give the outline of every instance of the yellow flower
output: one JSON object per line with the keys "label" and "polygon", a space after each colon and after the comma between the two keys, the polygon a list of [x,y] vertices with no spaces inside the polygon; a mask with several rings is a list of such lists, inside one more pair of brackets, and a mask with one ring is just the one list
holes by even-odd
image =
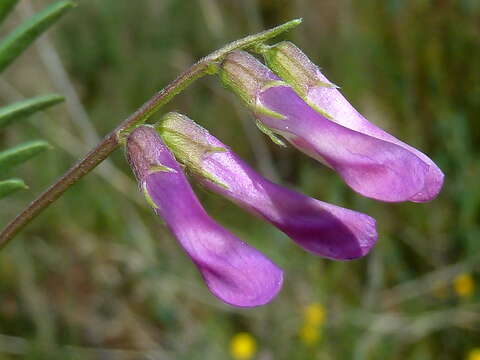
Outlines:
{"label": "yellow flower", "polygon": [[322,304],[318,303],[312,303],[305,308],[304,313],[304,323],[310,325],[321,325],[325,322],[326,314],[325,308],[324,308]]}
{"label": "yellow flower", "polygon": [[252,359],[256,352],[257,345],[255,340],[251,334],[245,332],[241,332],[234,335],[230,342],[230,352],[232,357],[236,360],[247,360]]}
{"label": "yellow flower", "polygon": [[470,351],[465,359],[467,360],[480,360],[480,348],[475,348],[471,350]]}
{"label": "yellow flower", "polygon": [[470,296],[474,293],[475,289],[475,285],[473,277],[469,274],[465,273],[459,275],[455,278],[453,283],[455,292],[456,292],[458,296],[463,297],[468,297]]}
{"label": "yellow flower", "polygon": [[299,333],[299,337],[302,342],[306,345],[311,346],[318,342],[320,338],[321,333],[318,326],[316,325],[308,324],[304,324],[300,330]]}

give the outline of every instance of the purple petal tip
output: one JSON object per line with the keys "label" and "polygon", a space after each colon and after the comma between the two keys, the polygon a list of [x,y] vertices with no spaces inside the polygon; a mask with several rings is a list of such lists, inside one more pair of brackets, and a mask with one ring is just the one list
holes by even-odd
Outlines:
{"label": "purple petal tip", "polygon": [[188,182],[181,168],[154,128],[147,126],[141,126],[130,134],[127,140],[127,156],[149,203],[154,207],[156,213],[161,216],[182,247],[196,265],[211,292],[226,303],[236,306],[245,307],[260,306],[272,300],[281,288],[283,276],[282,270],[257,250],[240,240],[209,217],[199,202]]}

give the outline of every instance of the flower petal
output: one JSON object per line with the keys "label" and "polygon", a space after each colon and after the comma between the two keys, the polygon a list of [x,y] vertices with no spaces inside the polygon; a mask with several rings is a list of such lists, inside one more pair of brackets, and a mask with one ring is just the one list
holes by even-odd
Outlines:
{"label": "flower petal", "polygon": [[285,41],[275,45],[265,52],[265,58],[268,65],[283,79],[288,82],[302,99],[319,112],[328,114],[334,122],[350,129],[397,145],[411,152],[418,157],[429,167],[424,180],[424,188],[409,199],[410,201],[423,202],[431,200],[437,196],[442,187],[444,175],[438,167],[430,158],[420,151],[401,141],[370,122],[357,111],[340,92],[337,87],[333,85],[313,62],[297,47],[293,43]]}
{"label": "flower petal", "polygon": [[263,305],[274,298],[282,286],[283,276],[282,270],[259,252],[233,235],[208,216],[193,192],[182,170],[167,147],[163,143],[154,128],[142,125],[131,133],[127,141],[127,155],[134,171],[148,200],[154,207],[156,213],[163,218],[173,234],[198,268],[211,292],[225,302],[234,306],[249,307]]}
{"label": "flower petal", "polygon": [[[183,115],[172,113],[166,115],[161,122],[160,131],[179,159],[184,162],[188,169],[193,171],[201,183],[207,188],[226,197],[248,211],[272,223],[295,241],[298,245],[311,252],[324,257],[339,260],[349,260],[363,256],[372,248],[377,239],[375,220],[367,215],[322,202],[297,192],[273,183],[261,176],[218,139]],[[191,154],[198,153],[198,149],[209,149],[223,149],[223,151],[204,152],[201,158],[196,158],[193,163]],[[185,139],[190,139],[189,143],[180,141],[174,134],[180,134]]]}
{"label": "flower petal", "polygon": [[[337,89],[333,88],[319,87],[315,87],[310,90],[307,95],[311,103],[315,104],[333,117],[335,122],[350,129],[391,143],[399,146],[409,151],[423,161],[428,167],[427,173],[424,180],[424,188],[408,200],[418,202],[425,202],[434,199],[440,191],[443,185],[444,175],[438,166],[426,155],[420,151],[394,137],[375,125],[371,123],[359,113],[353,107]],[[319,78],[328,81],[322,74]]]}
{"label": "flower petal", "polygon": [[276,132],[281,134],[300,150],[321,161],[337,171],[349,186],[362,195],[384,201],[405,201],[422,191],[429,166],[411,152],[399,146],[349,129],[329,120],[315,111],[296,95],[290,87],[285,86],[269,87],[259,95],[259,101],[268,108],[285,116],[287,120],[281,120],[263,115],[258,116],[261,121]]}
{"label": "flower petal", "polygon": [[[443,183],[443,175],[436,165],[425,155],[371,125],[366,121],[359,121],[351,111],[346,110],[348,103],[342,96],[343,101],[338,97],[339,91],[324,77],[318,77],[319,70],[313,65],[305,67],[305,61],[300,58],[291,61],[291,54],[278,51],[273,55],[280,54],[280,61],[275,62],[276,57],[270,54],[266,58],[274,64],[273,68],[293,84],[294,88],[284,83],[255,58],[245,52],[237,51],[229,54],[222,65],[221,77],[224,82],[244,99],[257,117],[269,131],[282,135],[293,145],[303,152],[336,170],[349,186],[362,195],[382,201],[428,201],[437,195]],[[324,96],[327,90],[329,95],[327,102]]]}

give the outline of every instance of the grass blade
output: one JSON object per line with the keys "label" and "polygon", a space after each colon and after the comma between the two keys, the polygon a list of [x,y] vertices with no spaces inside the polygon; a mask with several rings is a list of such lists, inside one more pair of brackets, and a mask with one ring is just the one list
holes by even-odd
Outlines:
{"label": "grass blade", "polygon": [[14,7],[18,1],[19,0],[1,0],[0,3],[0,23],[2,23],[2,22]]}
{"label": "grass blade", "polygon": [[54,23],[70,8],[74,6],[73,2],[66,0],[55,3],[42,11],[34,15],[19,26],[3,40],[0,43],[0,73],[19,55],[39,36]]}
{"label": "grass blade", "polygon": [[41,96],[22,101],[16,102],[7,106],[0,108],[0,129],[7,126],[13,121],[18,118],[22,117],[26,117],[36,112],[44,109],[54,105],[64,100],[64,97],[54,94],[50,94]]}
{"label": "grass blade", "polygon": [[24,182],[23,180],[13,178],[15,179],[10,179],[2,181],[0,181],[0,199],[1,199],[19,190],[29,189],[28,188],[28,187]]}
{"label": "grass blade", "polygon": [[0,175],[14,167],[26,161],[40,153],[46,150],[52,148],[46,141],[38,140],[37,141],[33,141],[22,144],[4,151],[0,152]]}

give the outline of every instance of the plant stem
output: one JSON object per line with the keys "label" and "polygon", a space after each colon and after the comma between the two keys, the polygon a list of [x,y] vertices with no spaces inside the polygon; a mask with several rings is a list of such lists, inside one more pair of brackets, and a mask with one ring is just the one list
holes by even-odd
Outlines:
{"label": "plant stem", "polygon": [[6,226],[0,234],[0,250],[4,247],[17,233],[51,204],[57,200],[67,189],[91,171],[111,154],[134,128],[148,120],[148,118],[194,81],[214,71],[213,67],[225,56],[230,52],[237,49],[248,49],[295,27],[301,23],[301,19],[295,19],[279,26],[244,38],[231,43],[203,58],[180,75],[172,82],[156,94],[112,131],[83,158],[72,167],[52,185],[33,201]]}

